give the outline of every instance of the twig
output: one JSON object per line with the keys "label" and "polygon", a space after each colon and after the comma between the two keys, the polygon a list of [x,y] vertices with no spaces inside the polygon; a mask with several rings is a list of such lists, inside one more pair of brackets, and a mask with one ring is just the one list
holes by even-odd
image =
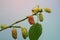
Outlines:
{"label": "twig", "polygon": [[9,27],[9,26],[5,28],[0,30],[0,31],[5,30],[5,29],[13,27],[14,28],[21,28],[21,26],[11,26]]}
{"label": "twig", "polygon": [[[13,27],[18,28],[20,27],[18,26],[12,26],[14,25],[27,19],[29,17],[27,17],[23,19],[15,22],[6,28],[0,30],[1,31],[5,30],[5,29]],[[33,16],[37,14],[38,13],[34,13],[34,14],[31,15]]]}

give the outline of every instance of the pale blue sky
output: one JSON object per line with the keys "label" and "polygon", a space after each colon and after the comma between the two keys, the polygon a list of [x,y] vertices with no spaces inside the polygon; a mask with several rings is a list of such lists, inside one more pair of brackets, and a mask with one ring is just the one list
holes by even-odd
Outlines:
{"label": "pale blue sky", "polygon": [[[26,17],[27,16],[32,14],[31,9],[37,5],[38,5],[43,8],[47,7],[51,8],[52,12],[53,13],[49,14],[45,12],[43,12],[44,18],[44,19],[43,23],[41,23],[43,26],[43,32],[40,38],[38,39],[41,40],[60,40],[60,0],[0,0],[0,26],[1,24],[5,24],[9,25],[16,21]],[[11,29],[7,29],[1,32],[0,33],[0,40],[13,40],[13,38],[11,36]],[[15,25],[20,25],[27,28],[28,30],[30,27],[30,26],[28,22],[26,21],[28,20],[22,22],[18,24]],[[18,30],[18,39],[16,40],[24,40],[22,37],[20,29],[16,29]],[[29,40],[29,38],[25,39],[28,40]],[[36,21],[36,18],[35,19]]]}

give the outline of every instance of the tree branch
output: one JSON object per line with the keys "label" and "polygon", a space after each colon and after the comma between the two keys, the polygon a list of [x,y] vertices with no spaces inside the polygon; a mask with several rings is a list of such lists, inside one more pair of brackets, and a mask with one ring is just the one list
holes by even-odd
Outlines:
{"label": "tree branch", "polygon": [[[13,27],[16,28],[20,28],[20,26],[12,26],[14,25],[27,19],[29,17],[27,17],[23,19],[15,22],[6,28],[0,30],[1,31],[5,30],[5,29]],[[34,14],[31,15],[33,16],[37,14],[38,13],[34,13]]]}
{"label": "tree branch", "polygon": [[5,29],[9,28],[13,27],[14,28],[21,28],[21,26],[11,26],[9,27],[9,26],[5,28],[0,30],[1,31],[5,30]]}

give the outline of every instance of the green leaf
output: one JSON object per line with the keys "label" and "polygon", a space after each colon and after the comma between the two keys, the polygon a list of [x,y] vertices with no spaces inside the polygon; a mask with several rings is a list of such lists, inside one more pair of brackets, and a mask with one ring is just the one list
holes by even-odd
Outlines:
{"label": "green leaf", "polygon": [[33,24],[30,28],[29,32],[29,36],[30,40],[39,40],[37,39],[41,36],[42,32],[42,25],[38,23]]}

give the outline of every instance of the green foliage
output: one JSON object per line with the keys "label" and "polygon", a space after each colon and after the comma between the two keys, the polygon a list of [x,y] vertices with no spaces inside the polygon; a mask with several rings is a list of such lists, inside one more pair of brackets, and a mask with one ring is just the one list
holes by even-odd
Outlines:
{"label": "green foliage", "polygon": [[42,25],[38,23],[33,24],[30,28],[29,32],[29,36],[30,40],[39,40],[37,39],[41,36],[42,32]]}

